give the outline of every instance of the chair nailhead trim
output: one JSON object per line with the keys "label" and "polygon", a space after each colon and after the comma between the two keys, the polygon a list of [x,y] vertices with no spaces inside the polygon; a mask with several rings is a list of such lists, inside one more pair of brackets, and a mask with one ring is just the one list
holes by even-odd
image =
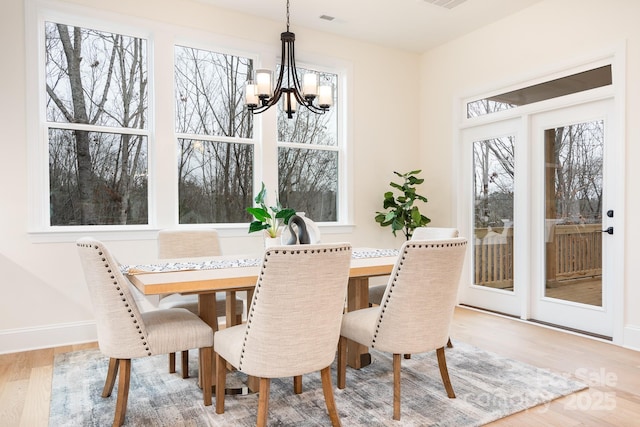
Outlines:
{"label": "chair nailhead trim", "polygon": [[[270,255],[281,253],[286,254],[288,253],[292,255],[303,253],[305,254],[309,253],[316,254],[336,251],[339,252],[347,250],[351,251],[352,249],[351,245],[345,245],[335,248],[308,248],[291,250],[283,249],[275,250],[277,249],[269,249],[265,252],[265,256],[263,263],[254,292],[254,301],[258,300],[259,295],[264,275],[264,271],[267,267]],[[238,369],[240,372],[242,369],[242,364],[249,332],[253,319],[254,308],[252,304],[248,315],[241,353]]]}
{"label": "chair nailhead trim", "polygon": [[88,248],[97,250],[98,255],[102,257],[101,260],[104,264],[106,271],[113,282],[112,283],[115,287],[115,289],[120,297],[130,316],[133,320],[132,322],[140,336],[141,342],[148,356],[152,356],[153,354],[150,350],[144,334],[133,311],[128,302],[123,290],[120,285],[117,275],[113,274],[114,270],[110,266],[103,252],[98,245],[88,245],[80,243],[77,245],[82,248]]}
{"label": "chair nailhead trim", "polygon": [[371,347],[374,348],[374,346],[384,314],[389,303],[401,269],[403,262],[406,258],[408,248],[431,248],[450,247],[467,246],[467,240],[461,240],[456,242],[436,243],[429,243],[425,244],[421,243],[409,243],[407,244],[396,269],[396,273],[392,279],[390,288],[381,310],[377,323]]}

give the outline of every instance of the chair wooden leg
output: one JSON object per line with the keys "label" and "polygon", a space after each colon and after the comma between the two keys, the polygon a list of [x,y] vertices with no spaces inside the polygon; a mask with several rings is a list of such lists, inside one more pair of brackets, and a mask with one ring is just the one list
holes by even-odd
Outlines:
{"label": "chair wooden leg", "polygon": [[347,353],[347,340],[345,337],[341,336],[339,340],[338,347],[337,375],[337,387],[340,389],[344,389],[346,385],[346,365]]}
{"label": "chair wooden leg", "polygon": [[125,419],[126,409],[127,409],[128,395],[130,383],[131,359],[119,359],[119,365],[118,394],[117,398],[115,414],[114,416],[113,427],[119,427],[123,425]]}
{"label": "chair wooden leg", "polygon": [[294,393],[297,394],[301,394],[302,392],[302,376],[300,375],[298,376],[294,376],[293,380],[294,386]]}
{"label": "chair wooden leg", "polygon": [[169,353],[168,357],[169,367],[169,373],[174,373],[176,372],[175,363],[175,353]]}
{"label": "chair wooden leg", "polygon": [[446,362],[444,347],[440,347],[436,351],[441,377],[449,398],[454,398],[456,397],[453,389],[450,380],[447,367]]}
{"label": "chair wooden leg", "polygon": [[449,338],[446,346],[449,348],[453,348],[453,346],[450,338]]}
{"label": "chair wooden leg", "polygon": [[401,390],[401,354],[393,354],[393,368],[394,382],[393,405],[393,420],[400,420],[400,412]]}
{"label": "chair wooden leg", "polygon": [[181,356],[182,376],[183,379],[189,378],[189,371],[188,364],[189,354],[188,350],[186,350],[181,352]]}
{"label": "chair wooden leg", "polygon": [[270,378],[260,378],[259,395],[258,410],[256,427],[266,427],[267,423],[268,415],[268,408],[270,389]]}
{"label": "chair wooden leg", "polygon": [[216,359],[215,363],[216,369],[216,413],[220,414],[224,413],[225,390],[226,380],[226,362],[220,355],[216,353]]}
{"label": "chair wooden leg", "polygon": [[211,347],[199,348],[199,372],[202,372],[201,379],[203,394],[204,406],[212,406],[212,364],[213,348]]}
{"label": "chair wooden leg", "polygon": [[404,354],[404,359],[411,359],[411,354]]}
{"label": "chair wooden leg", "polygon": [[321,371],[322,386],[326,405],[333,427],[341,427],[340,421],[335,403],[334,395],[331,380],[331,376],[330,367],[323,368]]}
{"label": "chair wooden leg", "polygon": [[108,371],[103,390],[102,395],[103,398],[109,397],[111,395],[113,388],[115,384],[116,378],[118,371],[119,363],[118,359],[110,358],[109,362]]}

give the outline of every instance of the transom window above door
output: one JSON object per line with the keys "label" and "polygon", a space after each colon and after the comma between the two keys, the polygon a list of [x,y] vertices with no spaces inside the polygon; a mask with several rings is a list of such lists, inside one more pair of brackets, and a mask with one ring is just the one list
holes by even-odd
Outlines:
{"label": "transom window above door", "polygon": [[529,104],[592,89],[612,85],[612,75],[611,64],[596,68],[532,85],[519,89],[502,93],[467,103],[467,119],[506,110]]}

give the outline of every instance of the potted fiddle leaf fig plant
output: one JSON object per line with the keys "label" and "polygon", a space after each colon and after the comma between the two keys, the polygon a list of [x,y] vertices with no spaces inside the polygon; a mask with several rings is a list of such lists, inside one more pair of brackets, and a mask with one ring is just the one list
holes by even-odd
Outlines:
{"label": "potted fiddle leaf fig plant", "polygon": [[396,195],[393,190],[384,193],[383,208],[386,210],[382,212],[376,212],[375,221],[384,227],[390,226],[395,237],[397,231],[401,230],[408,241],[411,237],[414,229],[419,227],[426,226],[431,220],[420,212],[419,207],[413,204],[417,201],[428,202],[427,198],[417,193],[416,186],[425,181],[417,176],[422,170],[415,170],[405,173],[400,173],[394,170],[394,174],[401,178],[404,182],[400,183],[390,182],[390,186],[395,190],[399,190],[400,194]]}
{"label": "potted fiddle leaf fig plant", "polygon": [[267,191],[263,182],[261,190],[254,200],[257,206],[251,207],[247,207],[246,211],[251,214],[254,218],[249,227],[249,233],[264,230],[269,238],[276,238],[279,234],[281,224],[287,224],[290,218],[296,213],[294,209],[288,208],[283,208],[277,199],[275,206],[268,207],[266,201]]}

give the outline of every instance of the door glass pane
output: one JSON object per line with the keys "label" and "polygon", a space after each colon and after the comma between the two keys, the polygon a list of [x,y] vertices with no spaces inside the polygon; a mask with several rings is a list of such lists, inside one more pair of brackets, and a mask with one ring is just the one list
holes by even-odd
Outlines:
{"label": "door glass pane", "polygon": [[593,121],[545,130],[545,203],[546,277],[545,296],[554,298],[602,307],[602,217],[604,121]]}
{"label": "door glass pane", "polygon": [[513,291],[513,234],[514,168],[514,136],[505,137],[473,142],[474,174],[474,285]]}

